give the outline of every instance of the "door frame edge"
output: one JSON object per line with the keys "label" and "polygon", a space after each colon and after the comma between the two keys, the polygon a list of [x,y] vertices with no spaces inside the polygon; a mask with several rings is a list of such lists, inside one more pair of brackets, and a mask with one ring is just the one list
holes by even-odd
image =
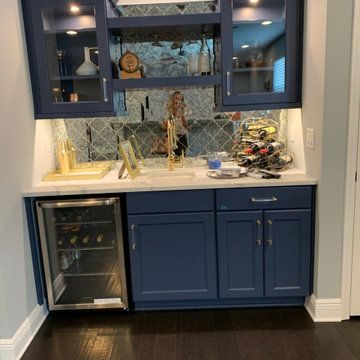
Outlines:
{"label": "door frame edge", "polygon": [[[351,288],[353,261],[353,251],[354,241],[355,219],[356,189],[356,184],[355,175],[358,169],[360,130],[359,124],[360,114],[360,82],[357,80],[360,79],[360,0],[354,0],[353,24],[352,39],[351,72],[351,78],[349,104],[348,119],[348,139],[346,169],[345,197],[343,232],[342,266],[341,287],[342,320],[350,320],[351,312]],[[355,154],[355,159],[352,155]]]}

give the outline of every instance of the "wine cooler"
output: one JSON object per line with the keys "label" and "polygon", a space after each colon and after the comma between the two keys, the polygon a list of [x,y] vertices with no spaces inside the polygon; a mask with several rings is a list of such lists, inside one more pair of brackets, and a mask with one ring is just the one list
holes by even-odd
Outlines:
{"label": "wine cooler", "polygon": [[36,202],[40,232],[40,236],[48,299],[49,310],[112,308],[128,308],[128,304],[124,258],[120,198],[97,198],[93,199],[54,201],[40,201]]}

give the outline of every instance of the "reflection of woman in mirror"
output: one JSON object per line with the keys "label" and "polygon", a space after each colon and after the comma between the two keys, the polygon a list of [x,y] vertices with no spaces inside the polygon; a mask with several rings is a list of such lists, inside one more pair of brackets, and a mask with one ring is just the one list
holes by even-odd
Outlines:
{"label": "reflection of woman in mirror", "polygon": [[178,139],[176,143],[177,147],[174,151],[176,156],[181,156],[183,151],[185,157],[188,147],[188,140],[187,136],[189,132],[189,127],[186,117],[185,119],[187,108],[183,95],[180,91],[175,91],[169,98],[166,108],[167,114],[162,127],[167,128],[167,119],[173,117],[175,124],[176,130],[176,134]]}

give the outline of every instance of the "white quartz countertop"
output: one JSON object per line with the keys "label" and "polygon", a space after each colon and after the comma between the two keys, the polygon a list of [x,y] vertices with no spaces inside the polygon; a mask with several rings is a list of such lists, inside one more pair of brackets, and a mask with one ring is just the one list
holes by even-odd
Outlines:
{"label": "white quartz countertop", "polygon": [[254,187],[290,186],[313,185],[318,184],[316,179],[305,174],[297,169],[290,169],[281,173],[281,179],[255,179],[248,177],[244,177],[236,179],[214,179],[207,176],[209,170],[205,167],[199,167],[179,168],[170,173],[167,169],[142,168],[141,175],[134,179],[117,179],[120,163],[103,178],[98,180],[81,180],[46,182],[41,182],[36,184],[32,187],[23,191],[23,197],[78,195],[117,193],[155,191],[187,190],[194,189],[208,189],[231,188]]}

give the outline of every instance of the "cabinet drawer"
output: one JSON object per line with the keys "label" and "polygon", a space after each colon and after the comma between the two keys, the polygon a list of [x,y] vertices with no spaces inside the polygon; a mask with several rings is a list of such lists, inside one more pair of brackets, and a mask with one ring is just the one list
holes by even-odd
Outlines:
{"label": "cabinet drawer", "polygon": [[195,212],[198,211],[214,211],[215,207],[214,200],[214,190],[199,190],[197,191],[179,191],[157,192],[135,193],[131,193],[127,194],[127,210],[128,214],[140,214],[163,213]]}
{"label": "cabinet drawer", "polygon": [[280,187],[258,188],[234,189],[230,189],[218,190],[216,194],[217,206],[218,211],[246,210],[253,209],[261,210],[262,209],[276,209],[289,208],[293,209],[302,208],[310,208],[312,205],[312,186],[307,186],[305,187]]}

